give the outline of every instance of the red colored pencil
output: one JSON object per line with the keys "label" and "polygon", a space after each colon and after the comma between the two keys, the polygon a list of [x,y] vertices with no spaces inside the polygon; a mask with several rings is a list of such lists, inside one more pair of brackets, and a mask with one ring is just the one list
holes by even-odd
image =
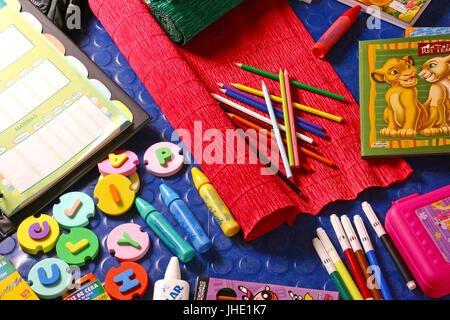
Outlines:
{"label": "red colored pencil", "polygon": [[294,161],[294,167],[299,167],[300,165],[300,159],[298,150],[298,146],[297,139],[295,134],[296,130],[295,116],[293,107],[293,103],[292,99],[290,82],[288,72],[285,68],[284,73],[284,78],[286,98],[287,104],[288,114],[290,126],[291,132],[290,130],[293,151]]}
{"label": "red colored pencil", "polygon": [[[232,122],[236,124],[236,122],[242,124],[247,127],[250,128],[254,129],[258,131],[261,130],[265,130],[263,131],[269,138],[274,138],[274,137],[273,133],[265,128],[258,125],[233,113],[227,113],[227,115],[234,121]],[[306,148],[300,146],[298,150],[302,153],[329,166],[333,166],[333,162],[330,160]],[[286,138],[282,140],[286,143]]]}

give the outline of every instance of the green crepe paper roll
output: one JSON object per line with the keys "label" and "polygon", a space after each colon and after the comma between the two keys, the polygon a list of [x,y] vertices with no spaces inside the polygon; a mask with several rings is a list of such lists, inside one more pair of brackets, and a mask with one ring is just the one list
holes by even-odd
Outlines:
{"label": "green crepe paper roll", "polygon": [[151,14],[172,41],[180,46],[184,45],[196,35],[243,1],[244,0],[174,0],[170,1],[166,0],[143,0],[150,5]]}

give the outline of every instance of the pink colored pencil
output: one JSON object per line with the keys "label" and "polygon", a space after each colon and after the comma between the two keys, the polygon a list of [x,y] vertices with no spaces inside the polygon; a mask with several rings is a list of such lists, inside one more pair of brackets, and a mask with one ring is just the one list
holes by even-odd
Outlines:
{"label": "pink colored pencil", "polygon": [[298,150],[298,146],[297,139],[295,134],[296,130],[295,118],[292,100],[291,90],[289,76],[287,71],[285,68],[284,72],[286,97],[288,109],[289,119],[291,131],[291,136],[294,158],[294,167],[298,168],[299,166],[300,168],[300,159]]}

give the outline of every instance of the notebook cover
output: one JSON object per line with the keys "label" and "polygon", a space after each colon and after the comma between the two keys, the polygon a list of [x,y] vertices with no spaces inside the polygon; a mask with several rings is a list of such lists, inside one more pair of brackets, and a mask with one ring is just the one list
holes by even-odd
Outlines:
{"label": "notebook cover", "polygon": [[269,284],[254,282],[215,278],[213,277],[198,277],[196,282],[194,300],[245,300],[243,301],[260,300],[270,301],[279,300],[339,300],[340,295],[337,291],[333,291],[317,289],[295,287],[273,284]]}
{"label": "notebook cover", "polygon": [[425,10],[432,0],[420,0],[416,1],[408,0],[407,1],[401,0],[337,0],[337,1],[353,7],[357,5],[361,5],[363,11],[397,26],[404,28],[410,27],[414,25]]}
{"label": "notebook cover", "polygon": [[3,214],[0,220],[0,241],[12,234],[23,219],[42,210],[46,205],[55,199],[68,188],[92,169],[110,153],[118,148],[151,120],[150,116],[98,66],[67,36],[59,29],[44,15],[32,4],[26,0],[19,0],[22,6],[22,12],[28,12],[34,15],[40,21],[43,26],[43,33],[48,33],[55,36],[64,46],[66,50],[66,55],[70,55],[75,57],[85,65],[89,71],[89,77],[101,81],[108,88],[112,95],[111,99],[121,101],[130,110],[133,115],[133,123],[126,129],[113,139],[103,148],[87,160],[78,168],[72,171],[59,181],[51,188],[51,192],[46,192],[45,195],[34,201],[7,219]]}
{"label": "notebook cover", "polygon": [[[450,153],[450,123],[448,116],[450,100],[444,88],[449,90],[447,65],[450,58],[450,35],[438,35],[434,36],[366,41],[359,42],[360,62],[361,147],[363,157],[381,157],[444,154]],[[405,76],[410,78],[402,80]]]}

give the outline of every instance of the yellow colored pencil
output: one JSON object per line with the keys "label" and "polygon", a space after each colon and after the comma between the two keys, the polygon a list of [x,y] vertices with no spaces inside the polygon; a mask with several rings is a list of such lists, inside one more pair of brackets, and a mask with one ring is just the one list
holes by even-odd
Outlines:
{"label": "yellow colored pencil", "polygon": [[290,124],[288,107],[287,102],[286,89],[283,70],[282,72],[281,68],[279,74],[279,79],[281,95],[282,99],[283,121],[285,125],[285,129],[287,145],[288,157],[289,165],[294,168],[294,158],[292,140]]}
{"label": "yellow colored pencil", "polygon": [[[338,116],[306,106],[296,102],[293,102],[293,106],[298,109],[324,118],[338,122],[342,122],[342,118]],[[238,89],[258,96],[263,97],[264,97],[264,93],[261,91],[244,85],[233,83],[229,84]],[[282,98],[274,95],[270,95],[271,100],[276,101],[274,102],[282,103]]]}

